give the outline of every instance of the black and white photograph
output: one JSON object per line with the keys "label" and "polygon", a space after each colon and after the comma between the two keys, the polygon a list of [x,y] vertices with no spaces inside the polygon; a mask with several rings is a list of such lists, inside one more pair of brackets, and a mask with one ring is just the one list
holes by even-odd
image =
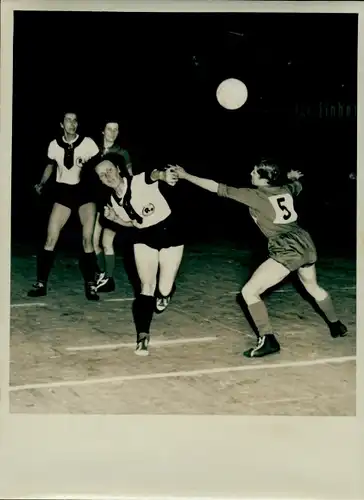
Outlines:
{"label": "black and white photograph", "polygon": [[14,414],[133,415],[356,416],[356,315],[358,14],[352,13],[185,12],[29,11],[14,11],[12,133],[10,360],[9,411]]}

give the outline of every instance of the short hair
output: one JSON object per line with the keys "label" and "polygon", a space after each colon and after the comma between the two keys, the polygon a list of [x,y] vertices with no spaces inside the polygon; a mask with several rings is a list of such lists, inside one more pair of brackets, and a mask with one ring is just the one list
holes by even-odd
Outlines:
{"label": "short hair", "polygon": [[62,111],[61,110],[60,117],[60,121],[62,124],[64,120],[66,115],[68,114],[72,114],[76,115],[78,121],[79,119],[79,114],[76,109],[71,108],[67,108]]}
{"label": "short hair", "polygon": [[259,175],[262,179],[266,179],[271,186],[279,186],[284,184],[284,176],[282,170],[278,164],[266,159],[262,159],[257,165],[256,163],[256,168]]}
{"label": "short hair", "polygon": [[114,117],[109,118],[108,116],[108,118],[103,120],[103,129],[105,128],[107,124],[114,123],[118,124],[119,127],[120,125],[120,120],[119,120]]}
{"label": "short hair", "polygon": [[111,163],[120,170],[121,176],[129,178],[130,176],[128,169],[126,167],[126,163],[124,158],[122,155],[115,153],[108,153],[103,156],[98,155],[94,157],[94,158],[90,160],[90,166],[95,170],[98,165],[103,162],[107,161]]}

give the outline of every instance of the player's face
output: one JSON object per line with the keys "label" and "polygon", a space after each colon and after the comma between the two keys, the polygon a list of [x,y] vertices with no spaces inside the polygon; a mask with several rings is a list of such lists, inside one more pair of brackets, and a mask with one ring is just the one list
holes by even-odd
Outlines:
{"label": "player's face", "polygon": [[253,186],[263,186],[267,185],[267,179],[261,178],[256,166],[255,166],[251,173],[251,182]]}
{"label": "player's face", "polygon": [[257,171],[257,167],[254,167],[254,168],[251,173],[251,181],[252,185],[256,186],[259,185],[259,181],[260,177],[259,173]]}
{"label": "player's face", "polygon": [[63,123],[61,123],[61,126],[67,134],[72,135],[76,133],[78,126],[78,124],[77,115],[73,113],[66,113],[64,117]]}
{"label": "player's face", "polygon": [[119,133],[119,125],[116,123],[107,123],[106,125],[103,133],[106,140],[111,143],[114,143]]}
{"label": "player's face", "polygon": [[103,184],[109,187],[114,188],[118,187],[120,183],[121,179],[119,171],[117,167],[108,161],[104,161],[99,164],[96,168],[96,173]]}

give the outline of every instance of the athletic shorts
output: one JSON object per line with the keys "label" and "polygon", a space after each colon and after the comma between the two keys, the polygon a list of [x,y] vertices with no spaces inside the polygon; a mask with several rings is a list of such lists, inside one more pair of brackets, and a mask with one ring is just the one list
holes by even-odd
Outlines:
{"label": "athletic shorts", "polygon": [[54,201],[56,203],[58,203],[73,210],[76,210],[83,205],[89,203],[94,202],[94,196],[92,192],[79,183],[75,185],[71,185],[63,183],[56,183]]}
{"label": "athletic shorts", "polygon": [[295,271],[302,267],[306,267],[313,264],[317,261],[317,254],[315,246],[311,237],[308,232],[301,228],[295,228],[295,229],[286,233],[282,233],[268,240],[268,247],[269,257],[280,263],[291,271]]}
{"label": "athletic shorts", "polygon": [[170,215],[167,219],[151,227],[143,229],[138,229],[135,231],[134,244],[144,244],[157,250],[184,245],[185,241],[181,226],[173,215]]}

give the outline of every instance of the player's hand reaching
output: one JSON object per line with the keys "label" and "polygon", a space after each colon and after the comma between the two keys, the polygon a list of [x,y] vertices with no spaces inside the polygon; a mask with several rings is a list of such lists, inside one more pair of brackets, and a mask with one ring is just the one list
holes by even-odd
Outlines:
{"label": "player's hand reaching", "polygon": [[287,178],[292,181],[300,179],[304,174],[297,170],[290,170],[287,174]]}
{"label": "player's hand reaching", "polygon": [[115,211],[111,206],[107,205],[104,208],[104,214],[105,218],[113,222],[117,219],[117,215]]}
{"label": "player's hand reaching", "polygon": [[177,175],[178,179],[185,179],[187,175],[187,173],[184,168],[178,165],[168,165],[172,170],[173,168],[174,173]]}

